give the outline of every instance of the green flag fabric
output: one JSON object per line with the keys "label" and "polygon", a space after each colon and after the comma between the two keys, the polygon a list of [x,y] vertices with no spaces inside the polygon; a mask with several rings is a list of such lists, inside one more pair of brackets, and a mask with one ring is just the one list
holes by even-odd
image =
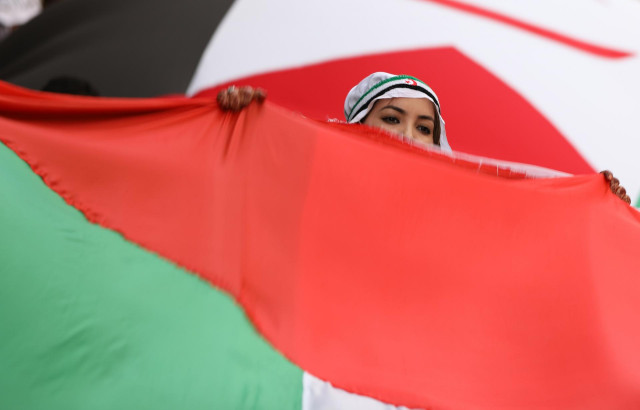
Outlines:
{"label": "green flag fabric", "polygon": [[0,409],[32,410],[115,409],[295,409],[301,406],[303,372],[279,354],[256,333],[239,306],[228,296],[197,277],[123,239],[119,234],[89,223],[80,212],[68,205],[4,145],[0,144],[0,187],[1,197],[0,226],[4,232],[0,237],[0,336]]}

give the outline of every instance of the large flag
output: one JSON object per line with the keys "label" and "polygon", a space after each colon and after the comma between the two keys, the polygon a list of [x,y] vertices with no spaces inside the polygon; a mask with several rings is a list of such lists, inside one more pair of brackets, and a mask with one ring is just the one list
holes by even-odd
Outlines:
{"label": "large flag", "polygon": [[176,1],[164,0],[66,0],[55,4],[0,44],[0,78],[30,88],[41,88],[52,76],[73,75],[90,80],[103,95],[141,97],[180,93],[212,95],[222,85],[233,83],[266,87],[272,101],[316,119],[342,118],[342,102],[350,87],[375,70],[411,74],[425,80],[440,96],[452,146],[457,151],[542,166],[580,175],[611,168],[630,192],[634,202],[640,198],[640,170],[635,156],[640,149],[635,129],[640,85],[637,74],[640,70],[640,3],[636,0],[570,1],[535,0],[504,3],[493,0],[330,0],[301,2],[294,0]]}
{"label": "large flag", "polygon": [[236,114],[222,113],[210,98],[106,99],[42,94],[2,84],[0,90],[0,189],[2,201],[0,244],[0,407],[28,409],[111,408],[154,409],[197,408],[387,409],[391,406],[440,409],[636,409],[640,404],[640,327],[638,320],[640,281],[640,215],[611,193],[601,175],[530,179],[544,170],[478,162],[472,157],[451,156],[406,144],[382,132],[305,118],[268,102]]}

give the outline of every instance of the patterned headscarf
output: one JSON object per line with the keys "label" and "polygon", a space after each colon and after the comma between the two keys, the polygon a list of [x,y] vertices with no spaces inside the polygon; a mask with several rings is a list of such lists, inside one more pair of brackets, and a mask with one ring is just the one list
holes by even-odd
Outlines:
{"label": "patterned headscarf", "polygon": [[376,72],[363,79],[360,83],[351,89],[346,98],[344,107],[346,119],[348,123],[356,123],[365,118],[377,100],[381,99],[398,98],[425,98],[432,102],[436,108],[440,124],[439,146],[442,150],[451,151],[446,137],[445,124],[441,113],[439,101],[434,91],[424,82],[414,77],[406,75],[395,75],[383,72]]}

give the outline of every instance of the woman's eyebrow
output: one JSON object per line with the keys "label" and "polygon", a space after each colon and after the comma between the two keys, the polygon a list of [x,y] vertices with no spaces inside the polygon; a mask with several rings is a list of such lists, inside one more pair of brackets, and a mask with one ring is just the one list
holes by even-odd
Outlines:
{"label": "woman's eyebrow", "polygon": [[380,110],[388,109],[386,108],[392,109],[402,114],[406,114],[406,112],[402,109],[396,106],[390,105],[388,105],[384,107]]}
{"label": "woman's eyebrow", "polygon": [[[406,111],[396,106],[390,105],[388,105],[383,107],[380,111],[381,111],[388,108],[396,111],[401,114],[406,114]],[[435,123],[435,119],[431,116],[425,115],[421,115],[417,118],[420,119],[434,121]]]}

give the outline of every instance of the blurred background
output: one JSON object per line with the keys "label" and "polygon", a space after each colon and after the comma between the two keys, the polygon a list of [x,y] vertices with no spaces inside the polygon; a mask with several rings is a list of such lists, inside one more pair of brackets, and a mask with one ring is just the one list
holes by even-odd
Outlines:
{"label": "blurred background", "polygon": [[514,2],[491,0],[330,0],[301,2],[294,0],[106,0],[0,0],[0,79],[31,89],[45,90],[51,80],[62,77],[82,81],[94,94],[108,97],[213,96],[222,86],[246,84],[266,88],[271,101],[318,120],[343,119],[343,101],[350,88],[373,71],[415,75],[430,85],[440,98],[450,142],[454,150],[510,161],[527,163],[577,174],[609,169],[623,182],[636,206],[640,205],[640,145],[637,127],[640,110],[640,0],[525,0]]}

